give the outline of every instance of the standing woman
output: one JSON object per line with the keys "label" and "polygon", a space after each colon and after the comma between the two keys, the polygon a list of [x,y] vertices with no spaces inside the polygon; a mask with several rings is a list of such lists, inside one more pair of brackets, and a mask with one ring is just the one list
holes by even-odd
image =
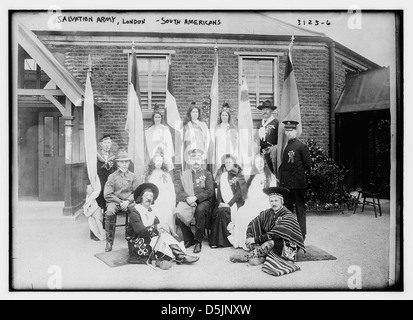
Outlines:
{"label": "standing woman", "polygon": [[[218,162],[223,156],[227,154],[231,154],[238,158],[238,133],[236,128],[232,121],[230,111],[226,108],[220,112],[218,121],[217,125],[215,129],[215,151],[215,162]],[[214,171],[213,173],[215,177],[219,168],[219,164],[214,164]]]}
{"label": "standing woman", "polygon": [[174,157],[174,150],[171,132],[168,127],[162,124],[163,116],[161,112],[156,107],[152,116],[152,125],[145,130],[145,135],[146,143],[148,154],[150,159],[152,159],[156,153],[160,151],[163,153],[166,165],[167,165],[168,171],[170,171],[174,168],[172,160],[172,157]]}
{"label": "standing woman", "polygon": [[247,250],[246,242],[246,233],[249,223],[264,210],[268,209],[268,197],[263,191],[264,188],[277,186],[277,179],[267,166],[265,159],[262,155],[257,155],[254,160],[253,176],[252,174],[247,182],[248,191],[247,198],[243,207],[237,213],[235,221],[235,225],[229,237],[230,241],[235,248],[241,247]]}
{"label": "standing woman", "polygon": [[232,246],[228,239],[229,234],[228,227],[231,221],[235,221],[238,210],[244,203],[244,202],[238,176],[241,172],[241,168],[236,163],[236,159],[232,154],[227,154],[222,157],[222,164],[221,168],[218,172],[217,179],[217,203],[218,205],[213,214],[212,221],[212,230],[210,240],[210,244],[211,248],[224,247],[228,247]]}
{"label": "standing woman", "polygon": [[205,168],[205,160],[207,159],[210,140],[210,135],[209,130],[205,122],[201,121],[201,110],[193,101],[187,112],[183,130],[183,143],[184,153],[183,151],[185,165],[184,170],[189,168],[188,161],[188,153],[190,150],[197,149],[202,150],[203,154],[202,156],[203,164],[202,168]]}
{"label": "standing woman", "polygon": [[164,156],[162,153],[158,153],[150,160],[145,173],[144,182],[151,183],[157,186],[159,190],[159,195],[157,201],[152,207],[157,213],[157,216],[161,223],[169,225],[170,229],[173,233],[176,233],[175,215],[174,213],[176,202],[176,196],[175,189],[172,177],[164,160]]}

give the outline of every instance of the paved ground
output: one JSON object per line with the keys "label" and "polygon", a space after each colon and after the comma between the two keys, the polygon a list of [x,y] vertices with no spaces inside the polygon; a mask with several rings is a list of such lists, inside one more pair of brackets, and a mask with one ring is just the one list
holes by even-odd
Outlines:
{"label": "paved ground", "polygon": [[[354,278],[360,275],[362,289],[370,290],[383,290],[388,286],[389,246],[389,202],[383,201],[383,216],[375,218],[371,208],[366,209],[364,213],[359,211],[355,214],[349,212],[330,214],[312,214],[307,217],[308,228],[307,245],[314,245],[337,257],[334,261],[299,262],[301,271],[281,277],[273,277],[261,271],[261,267],[252,267],[247,264],[232,264],[228,257],[238,251],[232,248],[210,249],[205,240],[199,261],[195,265],[183,266],[174,265],[169,271],[154,270],[144,265],[128,265],[115,268],[111,268],[95,257],[95,253],[104,252],[105,242],[89,241],[89,230],[87,221],[82,214],[76,219],[61,216],[61,203],[24,201],[19,203],[13,216],[12,241],[12,282],[15,289],[36,290],[47,290],[61,272],[62,290],[144,290],[213,291],[312,290],[349,290],[348,283],[354,283]],[[117,228],[114,250],[126,247],[123,228]]]}

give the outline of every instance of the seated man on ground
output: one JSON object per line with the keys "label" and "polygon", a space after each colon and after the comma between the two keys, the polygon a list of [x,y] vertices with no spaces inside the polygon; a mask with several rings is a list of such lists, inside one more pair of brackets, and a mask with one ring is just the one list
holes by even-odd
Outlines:
{"label": "seated man on ground", "polygon": [[264,263],[262,270],[272,275],[277,276],[300,270],[298,266],[294,264],[296,255],[299,249],[305,250],[304,242],[296,216],[284,207],[284,199],[288,194],[289,190],[281,187],[271,187],[263,189],[264,193],[268,195],[271,208],[263,211],[254,219],[248,224],[246,243],[249,253],[242,255],[234,255],[229,259],[233,262],[248,262],[253,265]]}
{"label": "seated man on ground", "polygon": [[187,255],[184,248],[176,239],[178,236],[173,232],[168,224],[160,222],[156,215],[157,213],[151,208],[159,194],[159,190],[157,186],[151,183],[143,183],[134,191],[134,199],[136,203],[130,210],[130,222],[127,229],[127,234],[126,238],[128,242],[129,254],[128,264],[142,264],[149,263],[162,269],[168,269],[172,266],[171,261],[175,261],[178,264],[191,264],[199,260],[199,257],[195,257]]}

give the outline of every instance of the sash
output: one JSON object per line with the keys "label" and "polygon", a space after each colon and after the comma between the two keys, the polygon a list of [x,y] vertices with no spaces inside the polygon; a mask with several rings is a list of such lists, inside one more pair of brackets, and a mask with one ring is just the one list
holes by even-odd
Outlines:
{"label": "sash", "polygon": [[[228,172],[224,172],[221,176],[220,181],[220,186],[221,194],[223,201],[227,204],[230,202],[234,195],[230,185],[229,186],[228,179]],[[231,221],[234,222],[238,208],[236,203],[235,203],[230,207],[231,211]]]}

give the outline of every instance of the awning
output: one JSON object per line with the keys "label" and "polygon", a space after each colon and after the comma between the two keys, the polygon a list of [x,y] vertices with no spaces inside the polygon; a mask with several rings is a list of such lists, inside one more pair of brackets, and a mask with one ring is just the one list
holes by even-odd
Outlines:
{"label": "awning", "polygon": [[[18,28],[18,42],[23,48],[40,66],[58,87],[70,100],[75,106],[82,106],[85,89],[84,85],[63,66],[58,61],[42,42],[37,37],[34,33],[19,23]],[[101,110],[101,108],[95,101],[95,107]]]}
{"label": "awning", "polygon": [[342,113],[372,111],[377,110],[390,109],[390,78],[389,67],[385,67],[363,72],[355,76],[349,77],[348,78],[335,108],[335,113]]}

